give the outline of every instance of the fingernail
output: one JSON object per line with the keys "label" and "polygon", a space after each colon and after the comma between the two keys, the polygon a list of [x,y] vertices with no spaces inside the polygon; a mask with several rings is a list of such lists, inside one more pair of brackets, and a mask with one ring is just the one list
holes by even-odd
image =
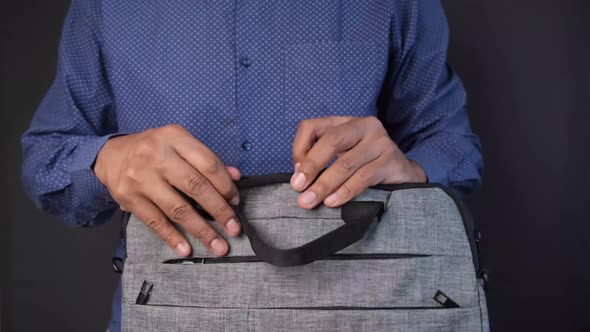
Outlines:
{"label": "fingernail", "polygon": [[238,195],[234,196],[230,201],[230,204],[235,205],[233,206],[237,206],[238,205],[240,200]]}
{"label": "fingernail", "polygon": [[324,200],[324,203],[327,205],[331,205],[335,204],[338,198],[336,193],[334,193],[330,195]]}
{"label": "fingernail", "polygon": [[190,251],[190,246],[186,243],[182,242],[178,244],[177,243],[176,250],[177,254],[182,255],[180,256],[185,256],[189,255]]}
{"label": "fingernail", "polygon": [[240,226],[234,218],[231,218],[226,224],[226,228],[229,234],[233,236],[237,236],[239,234],[240,230]]}
{"label": "fingernail", "polygon": [[211,249],[214,254],[218,256],[222,256],[226,253],[228,249],[227,244],[223,241],[217,238],[211,242]]}
{"label": "fingernail", "polygon": [[315,193],[311,191],[308,191],[300,195],[301,204],[302,203],[305,205],[310,205],[314,203],[316,196],[316,194]]}
{"label": "fingernail", "polygon": [[297,172],[292,179],[292,183],[293,187],[297,190],[302,190],[304,187],[306,180],[306,179],[305,175],[301,172]]}
{"label": "fingernail", "polygon": [[296,162],[298,163],[295,163],[294,168],[295,172],[297,170],[300,165],[300,162]]}

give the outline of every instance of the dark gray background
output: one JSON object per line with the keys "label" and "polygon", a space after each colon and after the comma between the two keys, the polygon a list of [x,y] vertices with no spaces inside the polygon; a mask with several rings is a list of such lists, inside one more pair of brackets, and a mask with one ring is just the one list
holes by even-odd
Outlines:
{"label": "dark gray background", "polygon": [[[586,0],[497,0],[491,1],[449,0],[445,2],[452,32],[450,61],[461,75],[469,93],[472,125],[483,141],[486,164],[483,190],[469,200],[483,233],[482,248],[484,261],[490,271],[489,303],[492,327],[495,331],[545,330],[575,331],[590,330],[590,219],[587,209],[590,205],[590,27],[590,3]],[[68,229],[58,220],[37,211],[24,195],[19,182],[20,153],[19,138],[54,75],[57,43],[68,0],[14,0],[1,3],[1,67],[0,114],[2,158],[0,164],[3,218],[0,233],[0,267],[3,286],[0,290],[0,331],[58,330],[67,331],[104,331],[110,312],[111,293],[116,281],[109,263],[117,240],[118,225],[112,223],[100,229]]]}

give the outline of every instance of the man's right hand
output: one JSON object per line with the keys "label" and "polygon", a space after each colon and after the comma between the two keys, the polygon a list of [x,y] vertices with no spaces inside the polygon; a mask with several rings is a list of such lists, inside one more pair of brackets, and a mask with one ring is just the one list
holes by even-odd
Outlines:
{"label": "man's right hand", "polygon": [[180,190],[200,204],[215,220],[221,224],[229,235],[236,236],[240,231],[240,226],[228,202],[236,206],[239,202],[238,191],[233,181],[240,179],[240,172],[234,167],[226,167],[212,151],[180,125],[168,125],[160,128],[150,129],[140,133],[111,138],[101,149],[96,160],[94,171],[99,180],[106,186],[122,210],[133,213],[147,225],[181,256],[187,256],[192,251],[189,242],[169,221],[179,224],[198,239],[215,255],[222,256],[228,252],[228,244],[191,206],[176,189]]}

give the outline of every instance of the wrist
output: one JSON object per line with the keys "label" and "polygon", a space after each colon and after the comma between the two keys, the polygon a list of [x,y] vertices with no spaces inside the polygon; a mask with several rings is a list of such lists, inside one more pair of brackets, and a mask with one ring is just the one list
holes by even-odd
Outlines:
{"label": "wrist", "polygon": [[113,160],[115,154],[120,153],[121,147],[121,140],[125,137],[121,136],[115,136],[108,139],[102,147],[97,154],[96,159],[93,165],[92,164],[92,169],[95,175],[101,183],[108,187],[107,183],[108,181],[108,174],[109,164],[112,168]]}

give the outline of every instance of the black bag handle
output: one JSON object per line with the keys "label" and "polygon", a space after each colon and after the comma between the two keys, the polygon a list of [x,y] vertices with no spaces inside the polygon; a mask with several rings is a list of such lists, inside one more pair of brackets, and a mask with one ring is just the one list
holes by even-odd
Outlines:
{"label": "black bag handle", "polygon": [[341,219],[344,219],[345,224],[308,243],[296,248],[284,249],[280,249],[273,247],[262,240],[259,236],[256,230],[240,212],[236,208],[236,214],[256,256],[265,262],[277,266],[295,266],[307,264],[327,257],[349,246],[363,238],[374,221],[376,221],[383,210],[384,206],[383,202],[371,201],[349,201],[341,207]]}

